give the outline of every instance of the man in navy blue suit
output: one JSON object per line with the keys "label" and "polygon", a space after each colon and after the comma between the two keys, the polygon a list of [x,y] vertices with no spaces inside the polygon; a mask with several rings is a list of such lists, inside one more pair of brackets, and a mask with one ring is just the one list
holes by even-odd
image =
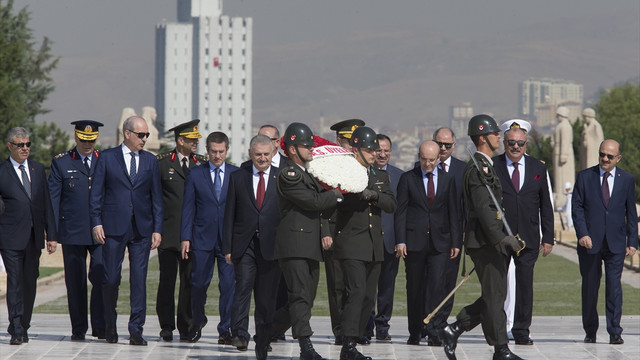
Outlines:
{"label": "man in navy blue suit", "polygon": [[276,188],[279,168],[272,166],[272,160],[274,145],[269,136],[257,135],[251,139],[249,153],[251,165],[242,167],[237,171],[231,174],[225,210],[223,233],[222,251],[228,264],[234,265],[235,275],[235,291],[231,314],[231,324],[233,339],[233,345],[242,351],[246,350],[250,335],[248,330],[251,293],[254,292],[255,306],[254,312],[256,332],[268,336],[276,309],[277,291],[282,273],[274,256],[275,236],[280,219]]}
{"label": "man in navy blue suit", "polygon": [[162,192],[157,160],[153,154],[142,150],[149,135],[147,123],[141,116],[131,116],[124,121],[122,128],[124,140],[121,146],[102,151],[97,163],[90,192],[90,215],[94,239],[103,246],[103,258],[105,273],[103,288],[106,340],[110,343],[118,343],[118,337],[116,329],[116,308],[125,248],[129,250],[130,276],[130,297],[131,313],[128,325],[131,345],[147,345],[142,335],[146,314],[146,282],[149,254],[150,250],[156,249],[160,245],[163,221],[163,207]]}
{"label": "man in navy blue suit", "polygon": [[28,131],[20,126],[9,130],[7,137],[7,146],[10,152],[9,158],[0,164],[0,197],[5,205],[5,212],[0,215],[0,250],[7,274],[7,291],[6,295],[9,325],[7,331],[11,335],[10,345],[19,345],[29,341],[28,333],[36,294],[37,279],[39,275],[39,261],[45,238],[47,239],[47,249],[49,253],[55,252],[57,245],[55,220],[43,165],[29,158],[31,144]]}
{"label": "man in navy blue suit", "polygon": [[582,281],[582,313],[583,327],[586,334],[584,343],[595,343],[599,322],[597,310],[598,293],[602,274],[602,263],[604,262],[606,281],[606,315],[607,331],[610,336],[610,344],[624,344],[620,323],[622,312],[622,296],[621,277],[625,255],[629,257],[635,255],[638,245],[637,214],[635,204],[634,176],[615,166],[622,158],[620,146],[615,140],[608,139],[602,142],[599,149],[599,165],[584,170],[578,173],[572,197],[572,216],[578,242],[577,250]]}
{"label": "man in navy blue suit", "polygon": [[186,181],[182,212],[181,235],[181,247],[183,259],[191,258],[192,264],[192,328],[189,332],[189,342],[197,342],[201,336],[201,331],[207,322],[204,310],[207,290],[212,279],[214,267],[217,260],[220,292],[219,305],[220,321],[217,327],[219,334],[218,344],[231,345],[232,341],[230,332],[231,312],[235,286],[233,265],[227,264],[222,249],[223,222],[230,175],[239,168],[225,162],[230,141],[225,133],[213,132],[206,138],[206,147],[209,158],[209,162],[192,169]]}
{"label": "man in navy blue suit", "polygon": [[59,243],[63,245],[63,256],[68,305],[72,331],[71,340],[77,341],[84,340],[88,329],[87,312],[87,254],[90,258],[88,277],[92,285],[90,303],[92,336],[105,339],[105,328],[102,286],[104,271],[102,245],[93,239],[90,223],[89,210],[89,193],[99,156],[94,147],[99,134],[97,129],[104,124],[91,120],[81,120],[70,123],[75,125],[74,138],[76,145],[72,150],[60,154],[52,159],[49,180],[49,188],[59,236]]}

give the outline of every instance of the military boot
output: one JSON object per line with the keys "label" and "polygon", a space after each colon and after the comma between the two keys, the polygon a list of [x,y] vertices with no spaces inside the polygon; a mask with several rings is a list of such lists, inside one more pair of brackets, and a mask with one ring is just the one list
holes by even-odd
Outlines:
{"label": "military boot", "polygon": [[495,348],[495,352],[493,356],[493,360],[523,360],[522,358],[512,353],[509,348],[508,345],[504,344],[506,345],[496,345]]}
{"label": "military boot", "polygon": [[455,350],[457,345],[458,339],[464,330],[462,328],[460,323],[457,321],[448,325],[440,331],[440,339],[444,345],[445,354],[449,360],[456,360]]}
{"label": "military boot", "polygon": [[304,336],[298,338],[300,349],[300,360],[326,360],[322,356],[317,353],[313,347],[309,336]]}
{"label": "military boot", "polygon": [[356,337],[343,337],[343,346],[340,353],[340,360],[372,360],[372,357],[365,356],[356,349]]}

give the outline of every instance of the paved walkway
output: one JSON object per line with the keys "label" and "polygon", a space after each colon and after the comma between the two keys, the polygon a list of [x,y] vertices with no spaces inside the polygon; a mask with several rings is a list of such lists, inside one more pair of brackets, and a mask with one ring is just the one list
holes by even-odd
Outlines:
{"label": "paved walkway", "polygon": [[[204,329],[202,339],[196,344],[176,341],[163,343],[158,336],[159,330],[155,316],[148,316],[144,335],[149,342],[147,347],[129,346],[126,330],[127,316],[120,316],[118,322],[120,341],[116,344],[108,344],[104,340],[70,341],[68,315],[36,314],[33,319],[29,343],[18,346],[8,345],[9,338],[6,333],[0,334],[0,359],[18,360],[63,359],[137,359],[167,360],[181,359],[224,360],[255,359],[253,343],[249,343],[249,351],[241,352],[230,346],[217,345],[216,317],[209,317],[209,326]],[[622,320],[624,345],[609,345],[606,330],[602,328],[598,333],[598,344],[584,344],[580,317],[534,317],[531,330],[535,344],[531,346],[510,345],[513,352],[526,359],[640,359],[640,316],[624,316]],[[442,347],[416,346],[406,345],[407,336],[394,336],[394,329],[401,334],[406,333],[406,318],[398,317],[391,320],[392,342],[373,341],[371,345],[359,347],[361,351],[377,360],[398,359],[446,359]],[[486,344],[481,329],[477,328],[461,336],[457,351],[458,359],[492,359],[493,348]],[[317,351],[327,359],[339,359],[340,347],[333,344],[328,317],[313,317],[312,323],[315,333],[312,339]],[[274,343],[268,359],[298,359],[299,347],[287,332],[287,341]]]}

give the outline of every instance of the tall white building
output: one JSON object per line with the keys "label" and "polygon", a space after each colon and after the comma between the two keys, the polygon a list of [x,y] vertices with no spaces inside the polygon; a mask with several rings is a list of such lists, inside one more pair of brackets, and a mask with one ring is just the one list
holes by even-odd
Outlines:
{"label": "tall white building", "polygon": [[[564,102],[576,102],[583,103],[583,85],[561,79],[541,78],[531,78],[520,83],[519,93],[520,97],[519,112],[521,116],[534,120],[538,117],[537,112],[545,113],[544,111],[549,105],[555,107]],[[538,125],[543,126],[543,124]]]}
{"label": "tall white building", "polygon": [[[230,137],[229,155],[233,163],[240,164],[247,156],[247,151],[252,132],[252,18],[232,18],[222,15],[222,0],[177,0],[178,23],[164,23],[156,25],[156,105],[159,123],[164,123],[164,130],[169,129],[176,125],[196,118],[200,119],[200,131],[205,138],[212,131],[222,131]],[[206,145],[204,137],[200,143],[198,151],[204,154]]]}

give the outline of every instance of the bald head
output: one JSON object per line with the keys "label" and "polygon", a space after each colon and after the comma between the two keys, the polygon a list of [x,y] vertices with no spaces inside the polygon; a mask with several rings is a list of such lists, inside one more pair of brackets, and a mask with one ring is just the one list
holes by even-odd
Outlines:
{"label": "bald head", "polygon": [[432,172],[435,167],[439,157],[440,150],[437,143],[434,141],[428,140],[421,143],[419,147],[419,154],[418,154],[420,165],[423,171],[428,172],[426,173]]}
{"label": "bald head", "polygon": [[607,172],[613,170],[613,169],[621,159],[620,147],[618,142],[611,139],[607,139],[602,142],[599,149],[599,164],[602,169]]}

